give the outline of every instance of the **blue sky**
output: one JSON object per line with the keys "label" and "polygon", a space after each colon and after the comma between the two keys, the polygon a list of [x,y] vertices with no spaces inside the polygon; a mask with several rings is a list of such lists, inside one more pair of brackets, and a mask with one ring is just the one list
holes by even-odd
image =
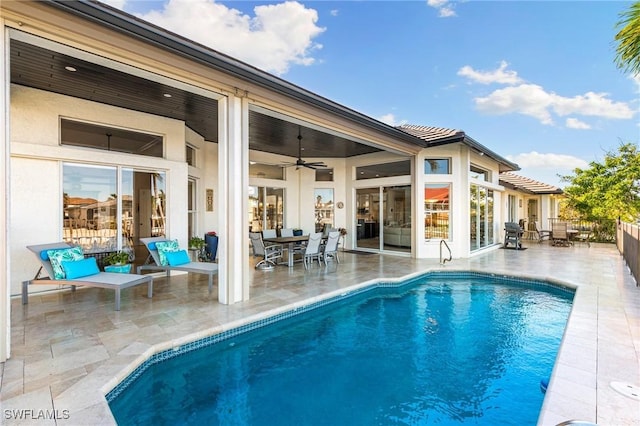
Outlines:
{"label": "blue sky", "polygon": [[449,2],[444,0],[412,1],[242,1],[176,0],[166,1],[112,0],[104,2],[244,61],[327,98],[392,125],[407,123],[464,130],[471,138],[522,166],[518,174],[563,187],[557,176],[571,173],[575,167],[586,167],[589,161],[601,161],[606,151],[616,150],[622,142],[640,142],[640,78],[621,73],[614,65],[616,24],[633,2],[603,1],[471,1]]}

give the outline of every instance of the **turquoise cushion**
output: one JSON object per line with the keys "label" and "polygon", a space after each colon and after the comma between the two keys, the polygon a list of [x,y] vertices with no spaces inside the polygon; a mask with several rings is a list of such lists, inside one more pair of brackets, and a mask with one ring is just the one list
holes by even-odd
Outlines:
{"label": "turquoise cushion", "polygon": [[71,261],[62,260],[61,264],[64,271],[67,279],[71,279],[83,277],[98,274],[100,271],[95,258],[90,257],[79,260]]}
{"label": "turquoise cushion", "polygon": [[186,250],[178,250],[180,251],[168,252],[166,253],[166,257],[170,266],[176,266],[186,264],[191,262],[190,258]]}
{"label": "turquoise cushion", "polygon": [[174,252],[180,250],[180,248],[177,240],[170,240],[166,241],[160,241],[156,243],[156,247],[158,252],[160,263],[161,266],[168,266],[168,261],[166,257],[166,252]]}
{"label": "turquoise cushion", "polygon": [[167,240],[162,240],[164,241],[154,241],[149,243],[148,245],[148,249],[151,250],[157,250],[157,245],[156,247],[157,242],[163,242]]}
{"label": "turquoise cushion", "polygon": [[56,249],[47,251],[48,256],[51,263],[54,274],[54,279],[64,279],[66,276],[65,272],[62,266],[62,261],[74,261],[84,259],[84,255],[81,247],[80,246],[64,249]]}

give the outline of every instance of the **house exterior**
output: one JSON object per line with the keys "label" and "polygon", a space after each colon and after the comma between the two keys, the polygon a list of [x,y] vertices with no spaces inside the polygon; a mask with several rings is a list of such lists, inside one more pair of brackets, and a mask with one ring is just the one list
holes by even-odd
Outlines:
{"label": "house exterior", "polygon": [[[168,32],[96,1],[43,1],[0,2],[0,20],[3,26],[0,63],[5,78],[0,88],[3,127],[0,158],[3,164],[0,219],[6,226],[1,229],[0,298],[5,314],[0,323],[0,362],[9,356],[10,298],[19,294],[21,282],[34,277],[39,265],[25,246],[65,240],[82,246],[87,254],[123,249],[145,258],[140,237],[166,235],[186,247],[189,237],[215,230],[220,238],[218,252],[219,273],[218,300],[227,305],[250,298],[246,267],[250,253],[248,232],[274,228],[299,228],[308,234],[325,226],[346,229],[345,247],[422,258],[440,258],[440,241],[446,241],[455,259],[474,256],[500,246],[504,221],[511,218],[510,196],[527,201],[541,197],[536,212],[542,220],[554,212],[553,192],[542,194],[508,180],[519,167],[458,130],[412,125],[390,126],[243,63]],[[308,168],[309,162],[322,162],[326,167]],[[41,286],[33,291],[52,290]]]}
{"label": "house exterior", "polygon": [[538,222],[539,229],[551,230],[551,219],[558,218],[560,203],[564,198],[564,193],[560,188],[509,172],[500,173],[499,182],[505,189],[505,203],[502,207],[503,211],[502,217],[507,221],[514,222],[525,221],[525,231],[535,231],[535,223]]}

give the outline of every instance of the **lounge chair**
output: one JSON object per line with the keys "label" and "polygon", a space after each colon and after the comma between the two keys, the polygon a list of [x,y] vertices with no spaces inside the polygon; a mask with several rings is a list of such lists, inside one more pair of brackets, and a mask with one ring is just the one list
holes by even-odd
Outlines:
{"label": "lounge chair", "polygon": [[518,223],[510,222],[505,222],[505,238],[503,247],[507,248],[509,243],[513,243],[516,250],[522,248],[522,242],[521,242],[523,234],[523,230]]}
{"label": "lounge chair", "polygon": [[[67,277],[55,279],[55,275],[54,268],[47,252],[50,250],[61,250],[73,248],[75,246],[66,242],[60,242],[56,243],[27,246],[28,249],[35,254],[41,265],[33,280],[22,281],[22,304],[28,304],[28,286],[33,284],[48,285],[70,285],[72,290],[75,291],[75,287],[79,285],[90,287],[106,288],[115,290],[115,310],[120,311],[120,293],[121,289],[130,287],[145,283],[148,283],[148,297],[152,299],[153,289],[153,277],[134,274],[117,273],[107,272],[100,272],[95,265],[93,270],[98,272],[74,278]],[[92,264],[88,259],[82,259],[88,261],[87,265]],[[46,277],[40,275],[46,274]],[[90,271],[91,267],[86,270]]]}
{"label": "lounge chair", "polygon": [[[146,247],[149,252],[149,256],[145,264],[137,267],[138,275],[144,271],[165,271],[168,278],[171,271],[181,271],[208,275],[208,288],[210,294],[213,288],[213,279],[218,271],[218,265],[214,263],[204,262],[193,262],[186,258],[182,258],[186,251],[178,249],[177,244],[165,237],[148,237],[139,239]],[[174,247],[171,257],[176,259],[175,263],[163,258],[166,256],[158,251],[157,243],[165,243],[174,244]]]}

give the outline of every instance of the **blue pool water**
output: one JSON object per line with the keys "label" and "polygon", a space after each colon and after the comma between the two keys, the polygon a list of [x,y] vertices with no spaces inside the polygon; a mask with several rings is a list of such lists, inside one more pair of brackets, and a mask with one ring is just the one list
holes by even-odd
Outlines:
{"label": "blue pool water", "polygon": [[201,424],[214,425],[349,425],[432,424],[534,425],[544,397],[540,390],[540,380],[550,375],[572,302],[573,291],[542,284],[517,282],[499,278],[435,275],[422,278],[407,285],[379,288],[243,333],[233,335],[217,343],[145,366],[144,372],[107,396],[114,415],[119,425]]}

